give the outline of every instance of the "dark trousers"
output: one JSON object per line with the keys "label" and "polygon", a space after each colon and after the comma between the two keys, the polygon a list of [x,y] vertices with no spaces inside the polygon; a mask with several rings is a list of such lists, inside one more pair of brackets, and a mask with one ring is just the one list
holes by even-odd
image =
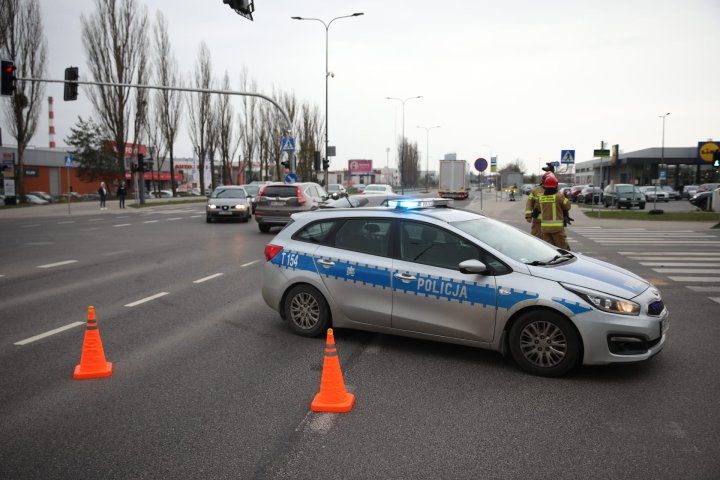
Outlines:
{"label": "dark trousers", "polygon": [[125,196],[120,196],[119,199],[119,207],[121,208],[125,208]]}
{"label": "dark trousers", "polygon": [[103,208],[105,207],[106,200],[106,196],[102,196],[101,194],[100,199],[100,207]]}

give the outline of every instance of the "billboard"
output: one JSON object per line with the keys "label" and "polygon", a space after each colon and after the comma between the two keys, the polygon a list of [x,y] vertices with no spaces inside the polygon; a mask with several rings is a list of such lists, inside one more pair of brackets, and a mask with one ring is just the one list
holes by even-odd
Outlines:
{"label": "billboard", "polygon": [[348,169],[351,174],[368,173],[368,174],[372,172],[372,160],[348,160]]}

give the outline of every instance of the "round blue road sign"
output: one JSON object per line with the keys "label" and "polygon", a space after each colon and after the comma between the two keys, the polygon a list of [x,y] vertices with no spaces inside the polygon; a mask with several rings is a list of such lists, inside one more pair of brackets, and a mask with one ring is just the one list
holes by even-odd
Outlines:
{"label": "round blue road sign", "polygon": [[296,174],[294,173],[288,173],[285,177],[285,183],[291,184],[297,182],[298,180],[298,178]]}
{"label": "round blue road sign", "polygon": [[476,170],[481,172],[487,169],[488,165],[488,161],[483,158],[479,158],[475,161],[474,166]]}

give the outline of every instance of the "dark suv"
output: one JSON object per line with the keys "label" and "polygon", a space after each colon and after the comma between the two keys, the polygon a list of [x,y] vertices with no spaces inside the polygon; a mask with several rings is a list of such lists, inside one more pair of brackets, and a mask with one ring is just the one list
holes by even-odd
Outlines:
{"label": "dark suv", "polygon": [[290,222],[290,216],[294,213],[311,210],[315,210],[329,198],[323,187],[315,183],[305,182],[292,184],[276,183],[266,185],[261,188],[256,200],[255,217],[261,232],[268,232],[272,226],[283,226]]}
{"label": "dark suv", "polygon": [[635,206],[639,207],[640,210],[645,209],[646,201],[645,195],[641,192],[637,186],[630,184],[610,184],[605,189],[603,193],[603,202],[606,207],[616,207],[620,208],[625,207],[629,209]]}

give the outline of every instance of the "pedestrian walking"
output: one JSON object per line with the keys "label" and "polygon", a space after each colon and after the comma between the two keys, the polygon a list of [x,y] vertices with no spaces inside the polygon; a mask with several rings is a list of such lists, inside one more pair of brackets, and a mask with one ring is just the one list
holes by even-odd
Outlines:
{"label": "pedestrian walking", "polygon": [[570,250],[567,240],[565,229],[565,213],[569,211],[571,207],[570,203],[564,194],[557,192],[558,183],[557,178],[551,174],[545,178],[544,185],[544,194],[539,198],[541,230],[541,238],[559,248]]}
{"label": "pedestrian walking", "polygon": [[100,199],[100,209],[102,210],[106,210],[106,200],[108,191],[105,185],[105,182],[101,182],[98,192]]}
{"label": "pedestrian walking", "polygon": [[125,182],[121,182],[117,190],[117,196],[119,200],[119,208],[124,209],[125,207],[125,201],[127,194],[127,190],[125,184]]}

